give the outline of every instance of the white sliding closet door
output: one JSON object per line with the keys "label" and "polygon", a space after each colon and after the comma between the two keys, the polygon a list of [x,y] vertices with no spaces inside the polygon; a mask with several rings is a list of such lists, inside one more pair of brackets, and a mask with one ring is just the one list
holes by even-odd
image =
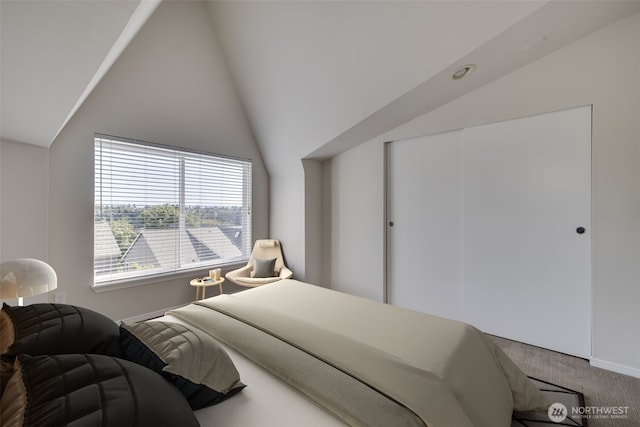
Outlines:
{"label": "white sliding closet door", "polygon": [[463,235],[460,225],[463,217],[462,144],[462,132],[458,131],[394,142],[387,145],[387,216],[393,225],[388,224],[387,277],[390,284],[387,288],[387,300],[396,305],[449,318],[457,318],[461,308],[463,262],[461,248]]}
{"label": "white sliding closet door", "polygon": [[591,136],[591,107],[585,107],[470,128],[455,132],[390,143],[388,147],[387,203],[388,219],[394,226],[388,226],[387,295],[390,303],[471,323],[486,332],[583,357],[591,355],[591,220],[590,216]]}
{"label": "white sliding closet door", "polygon": [[[582,357],[591,355],[591,274],[590,235],[591,107],[575,109],[471,128],[464,131],[464,191],[465,195],[464,234],[465,313],[469,321],[484,331]],[[582,235],[576,231],[580,226],[586,229]]]}

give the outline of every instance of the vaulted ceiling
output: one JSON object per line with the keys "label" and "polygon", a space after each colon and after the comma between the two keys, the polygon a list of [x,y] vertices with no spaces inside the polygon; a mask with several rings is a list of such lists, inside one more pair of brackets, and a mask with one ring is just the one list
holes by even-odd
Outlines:
{"label": "vaulted ceiling", "polygon": [[[640,1],[386,1],[207,1],[209,15],[253,131],[268,164],[284,159],[325,158],[368,140],[522,66],[574,40],[639,10]],[[0,138],[48,147],[59,132],[157,6],[159,0],[47,1],[1,0],[0,5],[0,58],[1,72]],[[475,72],[460,82],[449,79],[457,67],[469,63],[477,64]]]}
{"label": "vaulted ceiling", "polygon": [[105,70],[105,66],[114,60],[124,47],[120,36],[127,26],[142,26],[143,20],[136,22],[138,1],[3,1],[0,5],[0,138],[48,147],[77,106],[95,84]]}

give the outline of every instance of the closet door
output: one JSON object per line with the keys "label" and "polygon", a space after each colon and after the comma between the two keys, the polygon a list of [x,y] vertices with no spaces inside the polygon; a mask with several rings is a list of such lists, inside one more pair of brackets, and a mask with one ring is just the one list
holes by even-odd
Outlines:
{"label": "closet door", "polygon": [[387,301],[395,305],[454,319],[459,319],[462,300],[462,221],[463,217],[462,144],[462,131],[441,134],[387,143]]}
{"label": "closet door", "polygon": [[591,355],[591,230],[590,206],[591,144],[591,107],[585,107],[470,128],[459,131],[388,143],[387,151],[387,301],[393,304],[467,322],[489,333],[582,357]]}
{"label": "closet door", "polygon": [[591,237],[590,198],[591,144],[591,107],[586,107],[464,129],[464,310],[468,321],[486,332],[574,355],[588,357],[591,353]]}

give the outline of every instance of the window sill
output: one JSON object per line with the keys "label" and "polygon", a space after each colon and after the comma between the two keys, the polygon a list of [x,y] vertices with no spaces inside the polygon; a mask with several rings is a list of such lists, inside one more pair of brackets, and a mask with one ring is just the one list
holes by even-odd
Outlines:
{"label": "window sill", "polygon": [[130,279],[125,279],[97,284],[91,286],[94,292],[100,293],[129,288],[154,284],[184,279],[189,280],[194,278],[207,276],[209,269],[218,268],[222,268],[222,272],[223,276],[228,272],[246,265],[249,260],[243,260],[233,263],[210,266],[205,269],[199,268],[177,272],[160,274]]}

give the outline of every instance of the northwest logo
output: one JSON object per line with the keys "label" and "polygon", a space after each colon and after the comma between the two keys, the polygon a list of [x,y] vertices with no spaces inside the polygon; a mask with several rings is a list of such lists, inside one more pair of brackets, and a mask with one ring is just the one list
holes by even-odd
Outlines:
{"label": "northwest logo", "polygon": [[565,420],[568,414],[566,406],[561,403],[553,403],[548,409],[548,416],[550,420],[556,423],[559,423]]}

